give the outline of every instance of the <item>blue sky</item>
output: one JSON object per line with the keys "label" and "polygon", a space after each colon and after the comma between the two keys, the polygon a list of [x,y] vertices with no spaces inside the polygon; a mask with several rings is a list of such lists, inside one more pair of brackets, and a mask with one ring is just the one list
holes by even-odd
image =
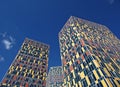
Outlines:
{"label": "blue sky", "polygon": [[50,45],[49,62],[49,67],[54,66],[60,66],[61,64],[60,51],[59,47],[58,34],[61,29],[70,16],[75,16],[91,21],[102,24],[106,26],[120,39],[120,0],[0,0],[0,79],[1,81],[3,77],[6,72],[14,59],[24,40],[27,37]]}

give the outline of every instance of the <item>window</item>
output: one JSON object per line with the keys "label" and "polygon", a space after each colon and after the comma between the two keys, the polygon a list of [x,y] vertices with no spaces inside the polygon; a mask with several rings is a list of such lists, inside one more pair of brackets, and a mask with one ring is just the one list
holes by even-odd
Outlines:
{"label": "window", "polygon": [[33,62],[33,59],[31,59],[30,62]]}
{"label": "window", "polygon": [[91,74],[87,77],[89,77],[90,83],[93,83],[95,80],[93,76],[93,74]]}
{"label": "window", "polygon": [[20,82],[16,82],[15,84],[19,86],[20,84]]}
{"label": "window", "polygon": [[78,70],[76,68],[75,70],[75,74],[78,74]]}
{"label": "window", "polygon": [[89,69],[88,68],[84,68],[84,72],[85,76],[89,73]]}
{"label": "window", "polygon": [[73,78],[73,73],[70,73],[70,78]]}
{"label": "window", "polygon": [[120,84],[120,80],[117,80],[119,84]]}
{"label": "window", "polygon": [[100,81],[97,85],[99,87],[103,87],[103,86]]}
{"label": "window", "polygon": [[87,65],[86,62],[83,62],[83,66],[85,67]]}
{"label": "window", "polygon": [[10,78],[12,76],[9,74],[5,77]]}
{"label": "window", "polygon": [[80,65],[78,66],[80,73],[82,71],[82,67]]}
{"label": "window", "polygon": [[87,87],[88,84],[87,83],[85,79],[83,79],[83,83],[82,81],[83,87]]}
{"label": "window", "polygon": [[96,80],[96,78],[94,74],[93,75],[94,80]]}
{"label": "window", "polygon": [[90,65],[89,67],[91,71],[94,69],[93,65]]}
{"label": "window", "polygon": [[99,73],[97,69],[96,71],[99,77],[101,77],[100,73]]}
{"label": "window", "polygon": [[117,86],[114,81],[114,80],[110,78],[110,80],[113,86],[116,87],[117,87]]}
{"label": "window", "polygon": [[17,72],[18,71],[13,71],[13,74],[16,74]]}
{"label": "window", "polygon": [[104,76],[105,75],[106,77],[106,74],[103,70],[102,68],[101,70]]}

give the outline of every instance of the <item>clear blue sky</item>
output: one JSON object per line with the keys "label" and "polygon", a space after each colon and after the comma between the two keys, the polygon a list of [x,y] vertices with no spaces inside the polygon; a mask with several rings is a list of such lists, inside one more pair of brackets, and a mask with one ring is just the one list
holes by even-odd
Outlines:
{"label": "clear blue sky", "polygon": [[26,37],[45,43],[50,45],[49,62],[49,67],[53,66],[57,66],[61,65],[60,51],[59,48],[58,34],[61,29],[70,16],[76,16],[84,19],[102,24],[106,26],[120,39],[120,0],[0,0],[0,80],[1,80],[11,64],[15,57],[23,42],[25,38]]}

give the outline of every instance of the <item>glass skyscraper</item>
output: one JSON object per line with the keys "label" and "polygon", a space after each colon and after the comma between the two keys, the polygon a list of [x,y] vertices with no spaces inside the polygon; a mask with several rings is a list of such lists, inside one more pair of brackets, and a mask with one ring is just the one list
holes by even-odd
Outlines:
{"label": "glass skyscraper", "polygon": [[38,42],[30,39],[26,38],[23,43],[23,44],[16,57],[11,65],[9,69],[5,75],[2,81],[1,85],[3,85],[0,87],[10,87],[8,86],[13,87],[46,87],[46,80],[48,65],[48,58],[49,46],[43,43]]}
{"label": "glass skyscraper", "polygon": [[61,66],[57,66],[53,67],[50,67],[50,68],[47,79],[47,82],[46,85],[47,83],[46,87],[62,87],[63,81],[63,71]]}
{"label": "glass skyscraper", "polygon": [[69,19],[62,29],[59,33],[59,38],[61,57],[62,62],[64,77],[64,82],[63,87],[88,87],[86,86],[93,87],[120,87],[120,41],[106,26],[102,25],[72,16]]}

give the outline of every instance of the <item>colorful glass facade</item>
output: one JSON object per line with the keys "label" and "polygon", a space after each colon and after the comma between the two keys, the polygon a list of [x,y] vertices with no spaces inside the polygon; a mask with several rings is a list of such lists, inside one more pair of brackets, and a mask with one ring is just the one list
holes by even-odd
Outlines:
{"label": "colorful glass facade", "polygon": [[46,87],[62,87],[63,81],[63,71],[61,66],[57,66],[55,67],[51,67],[48,74],[47,80]]}
{"label": "colorful glass facade", "polygon": [[66,87],[97,87],[120,87],[120,41],[108,28],[103,25],[102,25],[85,20],[75,17],[72,16],[67,22],[59,33],[59,39],[61,55],[63,69],[64,75],[64,82],[63,86]]}
{"label": "colorful glass facade", "polygon": [[8,86],[13,87],[46,87],[46,80],[48,65],[48,58],[49,46],[43,43],[38,42],[30,39],[26,38],[24,42],[15,59],[11,65],[9,69],[5,75],[2,81],[2,87],[10,87]]}

